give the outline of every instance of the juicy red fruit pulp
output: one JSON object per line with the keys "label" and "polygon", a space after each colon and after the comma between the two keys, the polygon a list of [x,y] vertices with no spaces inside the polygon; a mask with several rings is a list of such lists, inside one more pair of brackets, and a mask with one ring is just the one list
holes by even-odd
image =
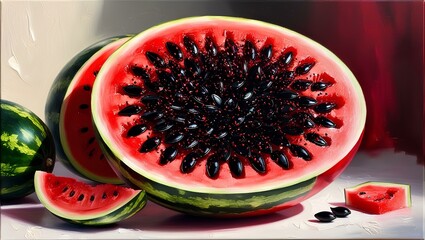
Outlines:
{"label": "juicy red fruit pulp", "polygon": [[328,130],[341,128],[343,120],[331,113],[336,109],[342,108],[345,103],[343,97],[328,93],[328,89],[334,88],[338,81],[326,72],[316,73],[312,72],[318,60],[313,57],[297,58],[297,50],[290,46],[280,49],[275,49],[272,37],[260,42],[250,35],[238,39],[228,31],[223,44],[217,44],[216,36],[208,33],[202,40],[188,34],[177,36],[164,43],[155,42],[143,52],[149,64],[141,65],[136,62],[127,67],[127,71],[133,76],[131,81],[121,85],[116,92],[137,100],[119,105],[116,117],[127,118],[122,136],[133,146],[137,146],[141,157],[146,153],[154,151],[160,152],[159,158],[155,160],[160,165],[165,165],[181,156],[180,173],[190,173],[201,162],[205,162],[205,173],[210,178],[217,177],[223,164],[227,164],[234,179],[244,177],[245,167],[250,167],[260,174],[266,174],[268,169],[267,157],[284,170],[293,168],[292,158],[298,158],[308,161],[319,161],[308,147],[312,144],[326,150],[333,142]]}

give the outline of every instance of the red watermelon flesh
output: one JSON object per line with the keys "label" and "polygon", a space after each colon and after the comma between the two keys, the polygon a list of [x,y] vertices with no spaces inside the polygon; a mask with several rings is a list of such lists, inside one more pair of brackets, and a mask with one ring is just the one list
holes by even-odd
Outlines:
{"label": "red watermelon flesh", "polygon": [[95,134],[92,126],[90,101],[91,97],[92,87],[98,72],[108,57],[130,37],[126,37],[113,42],[105,46],[90,58],[82,67],[75,76],[68,89],[62,106],[60,118],[60,137],[61,143],[68,158],[73,167],[82,175],[98,182],[113,183],[121,183],[117,176],[106,160],[95,138]]}
{"label": "red watermelon flesh", "polygon": [[356,209],[366,213],[375,214],[382,214],[391,211],[403,208],[409,207],[411,206],[410,185],[379,182],[367,182],[351,188],[345,188],[345,199],[346,205],[350,206]]}

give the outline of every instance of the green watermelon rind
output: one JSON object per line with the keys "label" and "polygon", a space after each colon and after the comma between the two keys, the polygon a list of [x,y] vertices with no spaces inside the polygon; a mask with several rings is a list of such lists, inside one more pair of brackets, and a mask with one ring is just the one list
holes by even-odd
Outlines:
{"label": "green watermelon rind", "polygon": [[411,187],[409,184],[395,183],[390,182],[374,181],[366,181],[368,182],[361,183],[352,187],[344,188],[344,195],[346,204],[349,205],[351,204],[347,196],[350,192],[355,192],[359,189],[366,186],[375,186],[386,187],[397,188],[401,188],[405,190],[405,197],[406,201],[405,204],[407,207],[411,207],[412,203],[411,194]]}
{"label": "green watermelon rind", "polygon": [[[46,172],[41,171],[37,171],[34,175],[35,191],[38,198],[44,207],[55,216],[67,222],[79,225],[96,226],[102,226],[117,223],[121,221],[131,217],[137,213],[146,206],[147,200],[146,192],[143,190],[134,190],[139,192],[133,196],[126,201],[122,201],[122,203],[116,207],[112,209],[107,209],[107,206],[103,206],[106,208],[104,210],[92,215],[84,215],[80,213],[70,214],[68,215],[56,208],[53,202],[49,201],[45,195],[40,182]],[[72,205],[69,205],[70,210],[72,210]]]}
{"label": "green watermelon rind", "polygon": [[42,170],[52,172],[55,164],[55,149],[53,137],[45,123],[35,114],[28,109],[20,105],[10,101],[1,99],[1,157],[1,169],[0,196],[1,200],[14,200],[28,195],[34,192],[33,174],[38,170]]}
{"label": "green watermelon rind", "polygon": [[67,91],[73,80],[80,70],[88,60],[103,48],[109,44],[124,38],[130,37],[133,35],[121,35],[104,39],[89,46],[73,57],[62,69],[56,77],[52,85],[48,95],[45,107],[45,115],[46,123],[50,130],[55,140],[56,150],[58,157],[67,169],[80,176],[94,181],[106,183],[121,184],[122,180],[118,178],[107,179],[93,174],[86,171],[80,167],[75,165],[75,161],[70,160],[69,153],[66,146],[62,144],[60,129],[60,119],[62,107]]}

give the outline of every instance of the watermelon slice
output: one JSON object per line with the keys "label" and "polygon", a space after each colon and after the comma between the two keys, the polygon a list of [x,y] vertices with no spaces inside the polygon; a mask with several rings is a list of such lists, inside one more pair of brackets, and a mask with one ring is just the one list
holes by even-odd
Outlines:
{"label": "watermelon slice", "polygon": [[366,182],[350,188],[345,188],[345,201],[346,205],[350,206],[356,209],[366,213],[375,214],[382,214],[391,211],[403,208],[411,207],[411,199],[410,186],[405,184],[401,184],[382,182]]}
{"label": "watermelon slice", "polygon": [[132,216],[140,210],[146,205],[146,195],[144,190],[136,190],[122,186],[110,184],[101,184],[93,186],[72,178],[56,176],[53,174],[42,171],[37,171],[34,176],[35,191],[41,203],[54,215],[66,221],[77,224],[88,225],[104,225],[116,223]]}

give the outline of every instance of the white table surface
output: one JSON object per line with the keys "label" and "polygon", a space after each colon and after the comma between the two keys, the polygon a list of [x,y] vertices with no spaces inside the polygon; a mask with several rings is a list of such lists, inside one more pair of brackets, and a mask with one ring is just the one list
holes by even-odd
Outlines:
{"label": "white table surface", "polygon": [[[270,215],[241,219],[214,219],[195,217],[175,212],[152,203],[148,203],[146,207],[134,216],[115,225],[104,228],[88,228],[70,224],[55,217],[42,206],[34,194],[27,197],[18,203],[1,206],[1,239],[193,239],[286,239],[290,238],[311,239],[363,239],[391,238],[404,239],[424,239],[424,166],[416,164],[416,157],[410,156],[403,153],[394,153],[391,149],[371,155],[360,151],[352,162],[339,178],[318,194],[296,206]],[[352,210],[352,214],[345,218],[338,218],[330,223],[320,223],[315,220],[314,215],[317,211],[328,210],[330,206],[340,205],[344,203],[343,189],[366,181],[386,181],[410,184],[412,192],[412,207],[395,211],[380,215],[372,215]],[[55,169],[54,174],[67,176],[72,175],[59,163]]]}

